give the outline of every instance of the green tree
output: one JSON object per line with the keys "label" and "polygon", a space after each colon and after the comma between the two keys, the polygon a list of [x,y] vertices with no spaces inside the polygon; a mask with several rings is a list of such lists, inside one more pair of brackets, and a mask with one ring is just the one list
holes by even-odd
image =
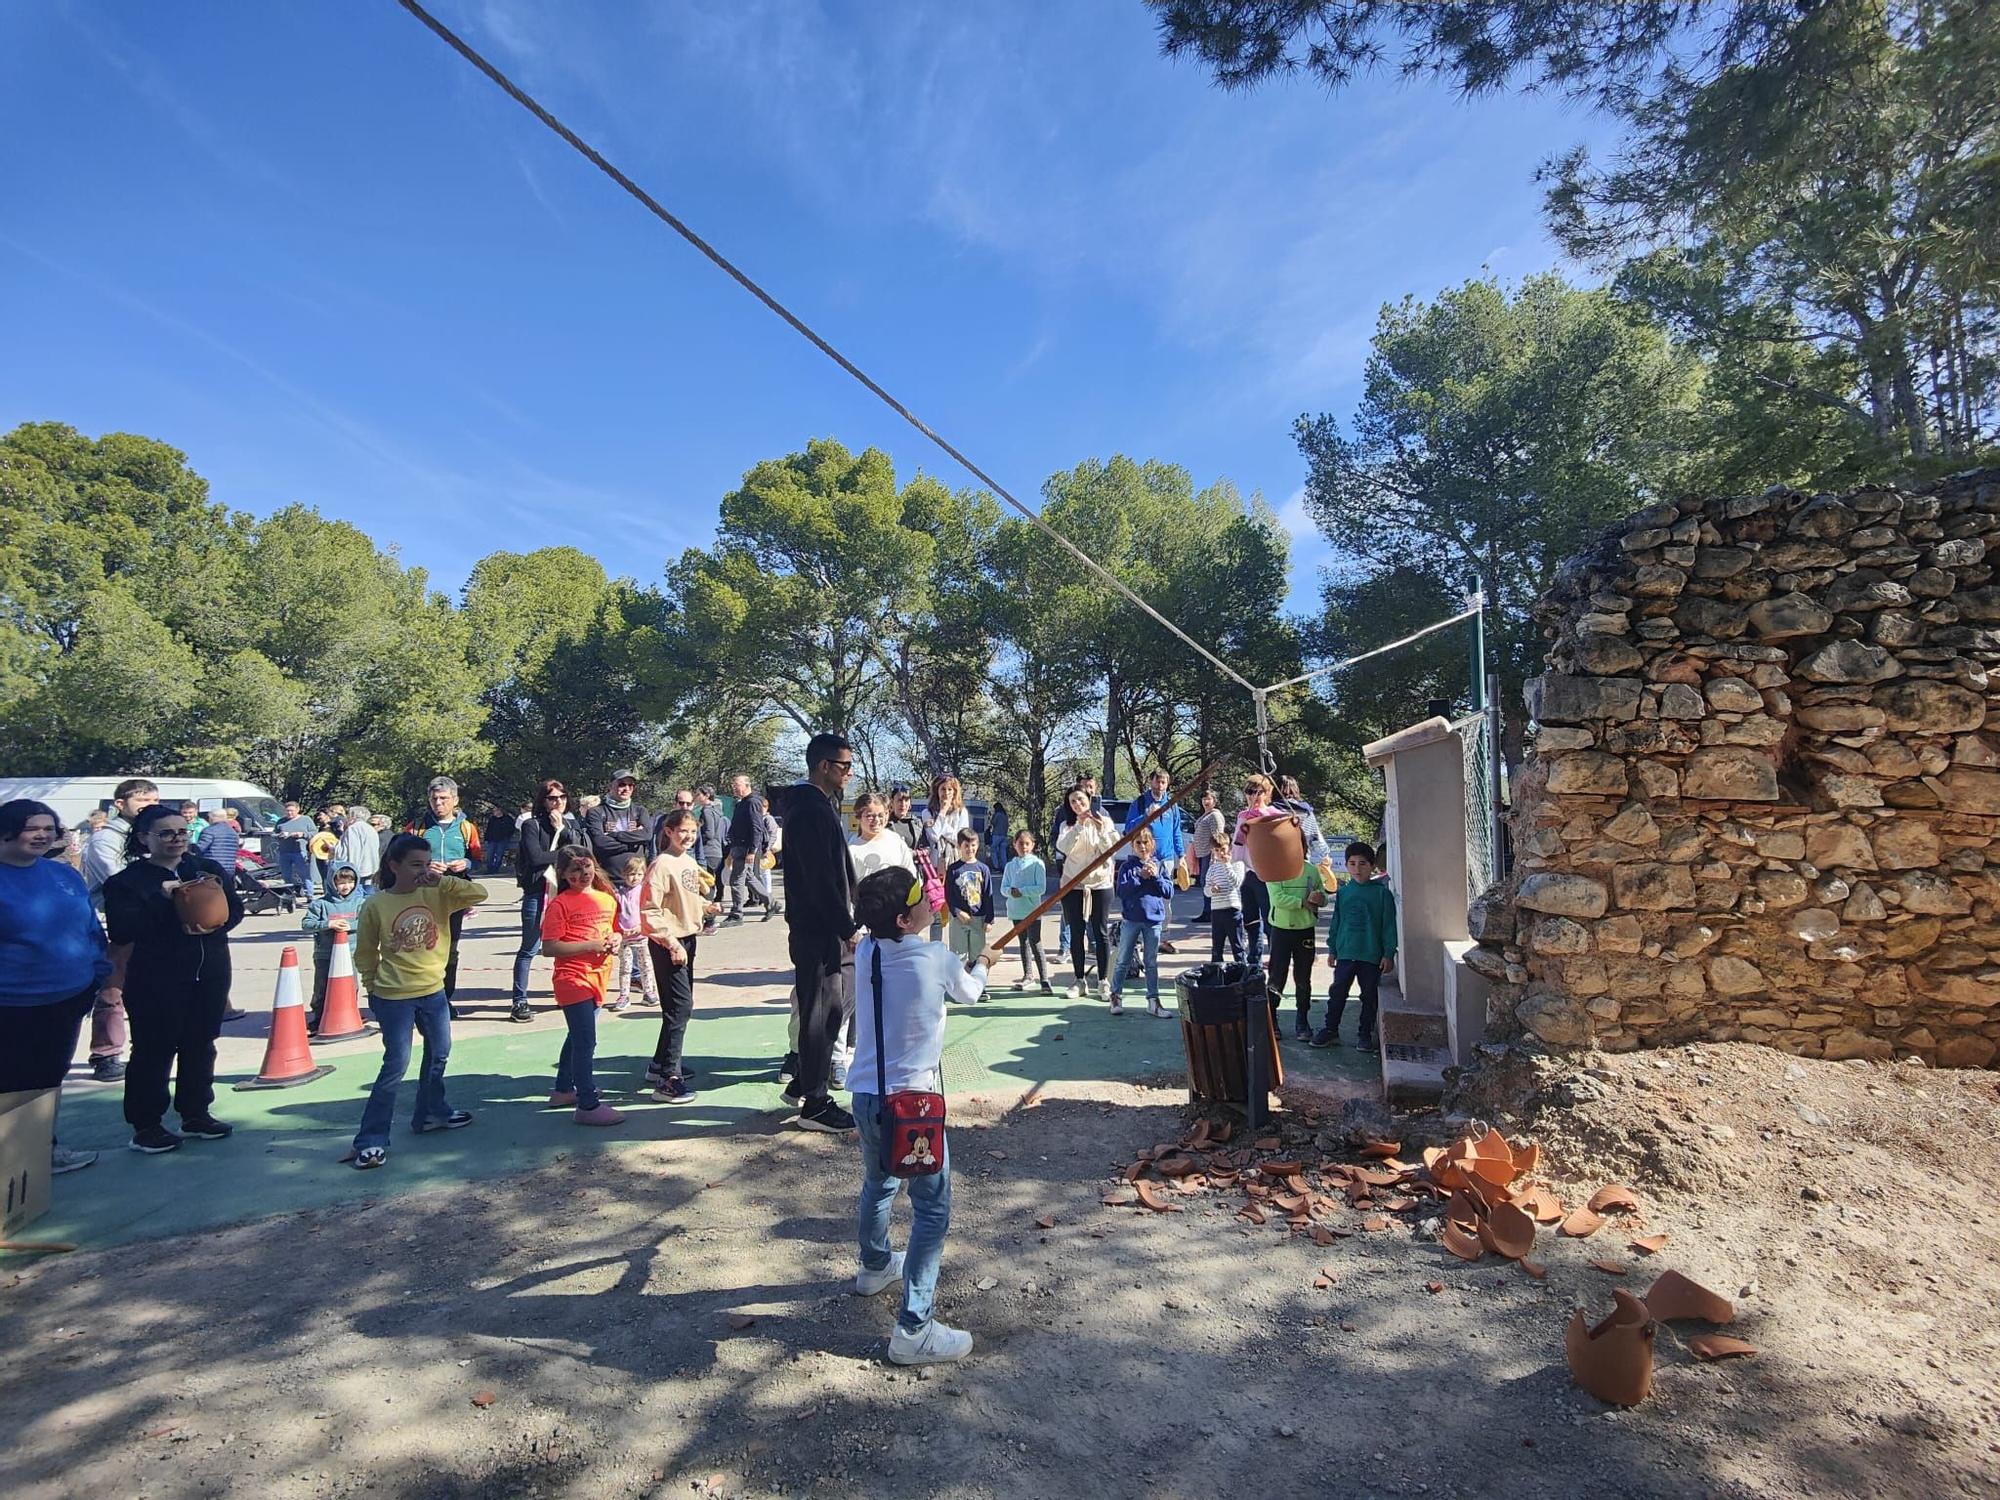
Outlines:
{"label": "green tree", "polygon": [[[1495,281],[1473,281],[1425,305],[1410,299],[1383,310],[1366,370],[1363,400],[1348,432],[1330,415],[1299,418],[1295,433],[1308,465],[1305,505],[1351,566],[1328,589],[1330,632],[1322,646],[1346,655],[1397,638],[1415,626],[1408,604],[1418,600],[1431,619],[1454,612],[1475,586],[1494,604],[1492,645],[1508,703],[1542,648],[1526,614],[1561,562],[1593,533],[1653,498],[1701,483],[1683,441],[1699,411],[1703,366],[1603,291],[1580,291],[1546,274],[1530,279],[1511,295]],[[1353,693],[1425,659],[1399,657],[1335,690]]]}

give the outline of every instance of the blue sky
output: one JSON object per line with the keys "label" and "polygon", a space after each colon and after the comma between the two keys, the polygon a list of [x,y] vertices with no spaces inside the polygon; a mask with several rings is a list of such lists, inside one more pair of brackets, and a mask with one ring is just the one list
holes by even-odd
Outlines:
{"label": "blue sky", "polygon": [[[222,502],[260,514],[297,500],[356,523],[453,590],[484,552],[571,542],[642,581],[713,532],[717,501],[752,463],[830,435],[964,484],[965,476],[387,0],[264,6],[55,2],[0,11],[0,329],[0,429],[31,418],[147,434],[182,447]],[[1134,0],[1030,4],[438,0],[438,13],[1025,499],[1056,469],[1115,452],[1166,459],[1266,496],[1296,533],[1295,602],[1326,555],[1295,502],[1304,471],[1288,430],[1301,410],[1351,412],[1378,306],[1492,270],[1513,278],[1555,263],[1530,177],[1537,160],[1601,128],[1576,110],[1514,95],[1466,104],[1438,87],[1374,80],[1336,96],[1301,81],[1230,96],[1158,52],[1150,14]]]}

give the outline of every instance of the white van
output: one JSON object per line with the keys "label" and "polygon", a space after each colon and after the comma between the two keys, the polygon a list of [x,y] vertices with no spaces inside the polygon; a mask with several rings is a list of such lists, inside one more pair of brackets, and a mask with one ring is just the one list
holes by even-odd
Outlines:
{"label": "white van", "polygon": [[[193,799],[204,813],[226,804],[236,808],[247,848],[274,858],[275,845],[267,846],[265,836],[283,816],[282,805],[261,787],[241,780],[157,776],[149,777],[159,789],[161,801],[172,805]],[[0,801],[28,798],[49,805],[58,813],[65,827],[75,827],[93,810],[110,807],[115,787],[131,777],[123,776],[0,777]]]}

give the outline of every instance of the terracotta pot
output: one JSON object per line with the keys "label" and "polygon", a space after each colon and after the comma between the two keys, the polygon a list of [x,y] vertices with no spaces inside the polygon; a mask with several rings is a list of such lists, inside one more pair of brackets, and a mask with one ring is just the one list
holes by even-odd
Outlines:
{"label": "terracotta pot", "polygon": [[221,884],[211,877],[205,877],[178,885],[171,897],[178,917],[184,925],[206,932],[217,930],[227,924],[229,912],[226,894]]}
{"label": "terracotta pot", "polygon": [[1245,820],[1244,833],[1248,862],[1256,874],[1267,883],[1291,880],[1303,871],[1305,859],[1305,843],[1299,818],[1294,814],[1282,812],[1276,814]]}
{"label": "terracotta pot", "polygon": [[1586,1324],[1581,1308],[1575,1312],[1566,1331],[1566,1356],[1575,1383],[1601,1400],[1620,1406],[1635,1406],[1649,1394],[1653,1365],[1654,1341],[1657,1325],[1643,1302],[1623,1291],[1615,1291],[1616,1309],[1594,1328]]}

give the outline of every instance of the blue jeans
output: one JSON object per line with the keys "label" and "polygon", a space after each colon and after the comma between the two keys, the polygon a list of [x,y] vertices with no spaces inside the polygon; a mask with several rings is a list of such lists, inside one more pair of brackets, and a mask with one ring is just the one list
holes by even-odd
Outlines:
{"label": "blue jeans", "polygon": [[303,847],[289,843],[281,843],[277,852],[281,877],[289,883],[299,885],[308,897],[316,895],[313,864]]}
{"label": "blue jeans", "polygon": [[885,1175],[880,1164],[882,1126],[879,1095],[857,1092],[850,1096],[863,1157],[864,1179],[857,1206],[857,1228],[861,1265],[865,1270],[880,1271],[890,1258],[889,1228],[893,1204],[901,1189],[908,1188],[913,1220],[906,1252],[899,1326],[909,1333],[919,1332],[931,1321],[944,1241],[950,1223],[951,1175],[949,1136],[947,1131],[941,1171],[929,1176],[903,1179]]}
{"label": "blue jeans", "polygon": [[1161,928],[1151,923],[1128,920],[1122,923],[1110,994],[1115,1002],[1120,997],[1136,943],[1143,942],[1145,976],[1149,1004],[1157,1004],[1159,999],[1158,972],[1158,959]]}
{"label": "blue jeans", "polygon": [[554,1088],[559,1092],[575,1091],[577,1098],[576,1107],[583,1110],[595,1109],[601,1101],[594,1084],[593,1068],[597,1033],[596,1024],[598,1007],[594,1001],[585,1001],[560,1006],[567,1028],[567,1034],[560,1052]]}
{"label": "blue jeans", "polygon": [[388,1146],[397,1090],[409,1067],[413,1029],[423,1035],[424,1051],[412,1119],[412,1128],[421,1129],[428,1121],[443,1121],[452,1112],[442,1083],[450,1050],[449,1008],[442,989],[415,999],[399,999],[376,995],[370,996],[370,1008],[381,1028],[384,1051],[383,1065],[369,1094],[354,1144],[356,1149]]}
{"label": "blue jeans", "polygon": [[546,900],[546,884],[538,878],[532,888],[522,893],[521,908],[521,939],[514,964],[512,988],[512,1000],[515,1005],[525,1004],[533,960],[540,950],[540,928]]}
{"label": "blue jeans", "polygon": [[1254,968],[1263,968],[1265,960],[1266,925],[1270,907],[1268,887],[1264,881],[1253,873],[1246,871],[1241,888],[1241,910],[1245,933],[1248,963]]}

